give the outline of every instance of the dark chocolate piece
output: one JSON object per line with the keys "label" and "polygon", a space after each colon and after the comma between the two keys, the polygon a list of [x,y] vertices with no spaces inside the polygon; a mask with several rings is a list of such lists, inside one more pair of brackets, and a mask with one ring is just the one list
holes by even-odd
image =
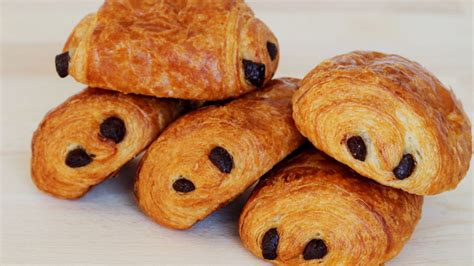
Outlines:
{"label": "dark chocolate piece", "polygon": [[126,129],[124,121],[122,119],[115,117],[109,117],[101,123],[100,128],[100,135],[105,138],[109,139],[115,142],[116,143],[120,143],[124,138],[126,134]]}
{"label": "dark chocolate piece", "polygon": [[249,60],[244,59],[242,60],[244,71],[245,77],[247,81],[258,88],[262,87],[265,80],[265,65],[261,63],[257,63]]}
{"label": "dark chocolate piece", "polygon": [[72,168],[77,168],[85,166],[91,163],[93,159],[94,155],[89,155],[83,148],[79,147],[75,149],[70,151],[69,151],[66,157],[65,162],[66,165]]}
{"label": "dark chocolate piece", "polygon": [[69,66],[70,56],[68,51],[65,52],[56,56],[55,58],[55,62],[56,70],[58,74],[61,78],[64,78],[68,76],[69,74]]}
{"label": "dark chocolate piece", "polygon": [[213,148],[210,153],[208,157],[209,159],[221,172],[226,173],[230,173],[232,170],[234,165],[233,158],[229,152],[225,149],[219,146]]}
{"label": "dark chocolate piece", "polygon": [[303,253],[303,258],[306,260],[320,259],[324,257],[327,253],[327,247],[324,241],[320,239],[312,239],[306,246]]}
{"label": "dark chocolate piece", "polygon": [[396,178],[402,180],[410,176],[412,173],[416,165],[416,162],[414,158],[411,154],[404,154],[398,165],[393,171],[394,174]]}
{"label": "dark chocolate piece", "polygon": [[173,189],[178,192],[180,192],[187,193],[192,191],[195,190],[195,186],[194,185],[191,181],[184,178],[180,178],[173,183]]}
{"label": "dark chocolate piece", "polygon": [[367,151],[365,143],[363,139],[359,136],[353,136],[348,139],[346,143],[348,148],[350,152],[353,157],[354,158],[361,161],[365,161],[366,155],[367,155]]}
{"label": "dark chocolate piece", "polygon": [[272,260],[276,259],[277,255],[277,248],[279,240],[279,236],[276,228],[272,228],[266,232],[262,240],[261,246],[262,248],[262,255],[265,259]]}
{"label": "dark chocolate piece", "polygon": [[266,44],[269,55],[272,61],[275,60],[278,54],[278,48],[275,44],[271,42],[267,42],[267,44]]}

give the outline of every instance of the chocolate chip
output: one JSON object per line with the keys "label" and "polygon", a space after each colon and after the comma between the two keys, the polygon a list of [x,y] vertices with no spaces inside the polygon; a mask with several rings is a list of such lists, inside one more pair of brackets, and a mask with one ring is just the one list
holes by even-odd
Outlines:
{"label": "chocolate chip", "polygon": [[56,70],[58,74],[61,78],[67,77],[69,73],[68,70],[69,70],[69,66],[70,56],[68,51],[65,52],[56,56],[55,58],[55,62]]}
{"label": "chocolate chip", "polygon": [[261,247],[262,245],[262,255],[265,259],[272,260],[276,259],[277,255],[277,248],[279,240],[279,236],[276,228],[272,228],[266,232],[262,240]]}
{"label": "chocolate chip", "polygon": [[69,151],[66,157],[65,164],[68,166],[72,168],[77,168],[85,166],[92,162],[92,157],[94,157],[94,155],[89,155],[83,148],[79,147],[75,149],[70,151]]}
{"label": "chocolate chip", "polygon": [[109,117],[101,123],[100,128],[100,135],[115,142],[115,143],[119,143],[124,139],[126,132],[125,124],[123,120],[119,118],[115,117]]}
{"label": "chocolate chip", "polygon": [[243,64],[244,72],[246,80],[256,87],[261,88],[265,80],[265,65],[260,63],[256,63],[249,60],[243,59]]}
{"label": "chocolate chip", "polygon": [[411,154],[404,154],[398,165],[393,171],[394,174],[396,178],[402,180],[410,176],[412,173],[416,165],[416,162]]}
{"label": "chocolate chip", "polygon": [[306,260],[320,259],[324,257],[327,253],[327,247],[324,241],[320,239],[312,239],[306,246],[303,253],[303,258]]}
{"label": "chocolate chip", "polygon": [[213,148],[208,156],[209,160],[222,172],[225,173],[229,173],[232,171],[233,167],[233,158],[226,149],[223,148],[219,146],[218,146],[214,148]]}
{"label": "chocolate chip", "polygon": [[184,178],[180,178],[173,183],[173,189],[178,192],[180,192],[187,193],[192,191],[195,190],[195,186],[194,185],[191,181]]}
{"label": "chocolate chip", "polygon": [[278,48],[275,44],[271,42],[267,42],[267,44],[266,44],[269,55],[272,61],[277,57],[278,53]]}
{"label": "chocolate chip", "polygon": [[348,148],[350,152],[353,157],[354,158],[361,161],[365,161],[366,156],[367,152],[366,146],[364,140],[359,136],[353,136],[348,139],[346,143]]}

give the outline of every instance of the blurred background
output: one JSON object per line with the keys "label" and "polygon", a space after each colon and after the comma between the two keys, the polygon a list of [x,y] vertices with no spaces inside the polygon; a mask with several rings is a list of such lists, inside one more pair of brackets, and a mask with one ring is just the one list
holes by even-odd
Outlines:
{"label": "blurred background", "polygon": [[[189,232],[175,232],[153,224],[137,210],[130,192],[136,161],[127,166],[116,179],[103,183],[78,202],[60,201],[41,194],[32,185],[29,175],[30,143],[32,134],[45,113],[84,87],[71,78],[59,79],[54,68],[54,56],[61,52],[63,44],[76,23],[88,13],[95,12],[103,2],[99,0],[1,0],[1,137],[2,263],[159,263],[234,264],[257,265],[262,263],[241,247],[238,237],[235,222],[244,199],[240,199],[218,212]],[[473,73],[473,2],[453,0],[435,1],[356,1],[248,0],[258,17],[272,29],[279,40],[281,49],[280,67],[275,77],[288,76],[301,78],[322,60],[343,53],[355,50],[372,50],[398,54],[418,62],[432,72],[459,97],[472,121],[474,116]],[[424,215],[412,239],[397,258],[388,265],[472,265],[473,257],[473,172],[472,168],[458,190],[425,200]]]}

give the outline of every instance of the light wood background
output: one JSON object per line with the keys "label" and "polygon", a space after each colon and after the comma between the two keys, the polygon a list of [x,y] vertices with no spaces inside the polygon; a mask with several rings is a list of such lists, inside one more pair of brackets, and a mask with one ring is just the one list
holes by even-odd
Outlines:
{"label": "light wood background", "polygon": [[[98,186],[82,199],[77,201],[63,201],[52,198],[37,191],[30,180],[29,168],[31,135],[46,112],[84,87],[70,79],[58,79],[54,69],[54,56],[59,53],[66,38],[75,24],[85,15],[96,10],[102,1],[58,0],[6,0],[2,2],[1,75],[1,223],[1,264],[27,263],[32,264],[117,264],[216,264],[261,265],[266,263],[255,258],[240,245],[236,223],[240,210],[245,198],[241,198],[197,225],[191,230],[183,232],[166,229],[153,223],[138,210],[132,198],[131,190],[136,161],[126,166],[118,177]],[[279,38],[282,57],[277,76],[302,77],[323,59],[348,51],[362,49],[396,53],[417,61],[433,72],[459,96],[472,120],[474,107],[473,99],[472,36],[472,2],[467,1],[276,1],[249,1],[258,16],[268,24]],[[425,198],[424,215],[412,238],[399,255],[387,265],[473,265],[473,169],[455,191]]]}

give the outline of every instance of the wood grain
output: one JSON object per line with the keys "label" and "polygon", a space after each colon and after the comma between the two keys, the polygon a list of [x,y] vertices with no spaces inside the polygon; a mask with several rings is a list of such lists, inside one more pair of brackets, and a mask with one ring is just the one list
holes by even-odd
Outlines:
{"label": "wood grain", "polygon": [[[70,79],[58,79],[54,69],[54,56],[61,50],[63,43],[73,26],[86,14],[93,11],[102,3],[98,0],[6,0],[2,2],[1,79],[1,215],[2,219],[1,242],[1,264],[94,264],[191,264],[261,265],[265,263],[255,258],[241,246],[237,231],[237,217],[245,199],[245,195],[188,231],[180,232],[166,229],[155,224],[140,212],[133,201],[131,190],[136,161],[126,166],[117,178],[108,181],[94,189],[84,198],[78,201],[63,201],[52,198],[37,191],[30,179],[29,168],[31,135],[46,112],[85,86]],[[260,0],[250,2],[258,16],[270,26],[280,41],[282,58],[277,76],[292,76],[300,78],[323,59],[353,50],[362,49],[396,53],[419,62],[436,75],[457,94],[472,120],[474,116],[472,53],[472,3],[467,1],[321,1]],[[422,218],[412,238],[400,254],[388,265],[473,265],[473,172],[472,168],[457,190],[426,198]]]}

